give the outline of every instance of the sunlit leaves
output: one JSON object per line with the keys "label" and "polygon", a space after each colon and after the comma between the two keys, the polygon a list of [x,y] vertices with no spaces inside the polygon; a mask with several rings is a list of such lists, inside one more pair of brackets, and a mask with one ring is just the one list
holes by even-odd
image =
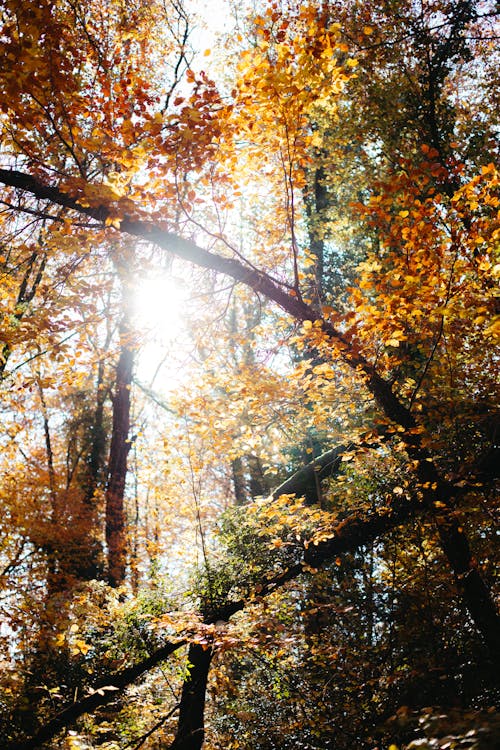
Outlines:
{"label": "sunlit leaves", "polygon": [[461,188],[451,200],[428,187],[433,169],[432,163],[425,164],[394,176],[366,206],[358,206],[378,236],[378,247],[359,267],[360,276],[357,287],[352,289],[357,324],[356,337],[366,350],[377,351],[377,356],[388,372],[401,368],[418,382],[430,368],[436,376],[445,351],[454,362],[455,378],[461,379],[460,368],[479,365],[481,378],[493,376],[489,345],[495,334],[496,312],[495,256],[498,252],[498,177],[493,167],[484,168],[481,176]]}
{"label": "sunlit leaves", "polygon": [[[29,650],[34,644],[83,672],[141,652],[169,633],[226,652],[239,641],[205,615],[231,597],[249,597],[257,608],[269,575],[283,573],[293,561],[301,573],[317,575],[315,567],[295,562],[343,533],[347,513],[359,524],[370,511],[378,521],[406,501],[444,513],[455,481],[458,505],[493,431],[497,360],[492,346],[498,331],[499,177],[483,145],[462,164],[457,157],[462,132],[472,145],[473,124],[444,80],[468,42],[460,27],[446,49],[438,46],[457,30],[449,2],[442,10],[444,23],[430,32],[412,6],[356,5],[349,23],[347,6],[271,3],[250,19],[226,78],[215,84],[186,53],[180,4],[105,1],[23,3],[9,0],[2,16],[4,52],[0,74],[4,165],[26,171],[25,188],[4,191],[0,292],[2,349],[0,365],[5,374],[0,493],[3,507],[1,550],[5,581],[20,608],[5,604],[13,632],[23,632]],[[392,710],[400,684],[407,688],[415,660],[411,649],[420,632],[395,615],[399,595],[415,595],[415,624],[422,608],[435,631],[429,593],[436,577],[448,606],[454,593],[432,566],[438,557],[435,539],[414,545],[415,530],[406,526],[397,539],[368,550],[371,567],[351,554],[334,557],[323,591],[294,582],[273,613],[239,632],[243,647],[261,648],[267,671],[281,659],[298,668],[304,694],[319,674],[328,674],[309,725],[324,738],[332,706],[342,727],[347,727],[362,692],[362,710],[374,726],[380,714]],[[112,403],[112,373],[118,339],[139,353],[142,336],[118,331],[117,279],[130,297],[135,278],[157,261],[148,239],[166,238],[165,230],[198,242],[226,269],[237,268],[229,284],[211,273],[192,275],[197,302],[177,344],[185,378],[176,389],[156,383],[128,383],[134,406],[127,448],[133,458],[128,486],[130,575],[120,597],[148,586],[154,602],[100,613],[98,589],[89,587],[77,602],[72,593],[84,577],[101,575],[103,467]],[[339,459],[339,476],[317,482],[314,507],[291,495],[268,498],[278,483],[334,445],[354,445]],[[219,513],[237,500],[242,514],[227,551],[217,533]],[[270,679],[272,697],[290,699],[291,688],[281,672]],[[157,593],[161,580],[175,578],[175,604],[164,602]],[[82,570],[82,552],[96,544],[91,574]],[[138,222],[140,242],[122,240],[132,222]],[[264,299],[270,288],[280,293],[278,310]],[[473,80],[457,64],[453,84]],[[101,464],[92,484],[88,479],[98,450]],[[96,694],[105,697],[113,683],[104,681]],[[477,539],[486,538],[484,519],[477,524]],[[43,611],[44,622],[36,631],[36,613]],[[432,81],[439,100],[430,102]],[[454,622],[463,616],[453,603]],[[382,678],[374,673],[390,661]],[[340,593],[326,589],[334,579]],[[188,565],[198,570],[189,582]]]}

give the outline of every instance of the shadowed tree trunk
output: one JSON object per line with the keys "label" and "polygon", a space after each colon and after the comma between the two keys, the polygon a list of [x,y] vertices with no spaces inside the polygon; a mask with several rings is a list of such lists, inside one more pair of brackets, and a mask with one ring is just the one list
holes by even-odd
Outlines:
{"label": "shadowed tree trunk", "polygon": [[131,401],[130,394],[134,362],[134,353],[131,343],[131,313],[127,286],[122,278],[122,297],[123,313],[120,325],[120,353],[116,369],[116,378],[115,389],[112,399],[113,408],[112,431],[108,467],[108,479],[106,491],[105,529],[107,549],[108,579],[111,586],[117,587],[124,581],[126,566],[126,530],[124,501],[129,452],[132,443],[129,438]]}
{"label": "shadowed tree trunk", "polygon": [[168,750],[200,750],[204,741],[204,713],[208,675],[213,654],[213,649],[209,647],[204,648],[198,644],[191,644],[188,651],[188,665],[189,673],[184,682],[179,710],[178,726],[176,736]]}
{"label": "shadowed tree trunk", "polygon": [[[326,186],[326,176],[324,168],[321,164],[309,171],[309,185],[304,188],[303,194],[308,223],[309,249],[315,260],[314,265],[314,287],[310,291],[311,298],[318,307],[322,304],[323,298],[325,243],[323,235],[325,222],[325,215],[329,205],[329,198]],[[320,163],[323,154],[319,153],[315,155]]]}
{"label": "shadowed tree trunk", "polygon": [[81,568],[83,576],[87,581],[102,576],[103,570],[103,557],[102,542],[96,538],[96,531],[99,526],[98,515],[99,508],[96,497],[98,489],[103,486],[106,475],[106,460],[107,438],[105,422],[105,404],[108,392],[104,384],[104,363],[101,358],[98,365],[96,388],[96,398],[90,430],[91,434],[91,444],[86,466],[86,470],[82,479],[82,488],[84,492],[84,510],[88,515],[90,527],[89,550],[85,568]]}
{"label": "shadowed tree trunk", "polygon": [[127,346],[123,346],[120,355],[116,372],[116,387],[113,399],[113,425],[109,459],[108,480],[106,492],[106,534],[108,569],[108,579],[111,586],[118,586],[124,581],[126,560],[126,533],[124,513],[124,498],[128,459],[128,455],[130,448],[129,436],[130,420],[130,386],[132,378],[133,358],[133,353]]}

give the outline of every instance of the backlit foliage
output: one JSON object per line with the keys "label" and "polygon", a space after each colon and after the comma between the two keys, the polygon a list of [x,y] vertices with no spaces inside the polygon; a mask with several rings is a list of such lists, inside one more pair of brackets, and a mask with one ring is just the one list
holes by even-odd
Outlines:
{"label": "backlit foliage", "polygon": [[[495,503],[498,478],[498,380],[500,203],[498,163],[498,10],[484,0],[279,2],[269,0],[227,9],[228,32],[215,50],[206,49],[196,8],[175,0],[5,0],[1,9],[0,56],[0,616],[0,736],[7,750],[39,747],[198,750],[208,748],[340,750],[467,747],[486,750],[498,742],[498,613],[495,609]],[[144,278],[186,288],[180,323],[164,320],[152,290],[150,310],[158,310],[154,340],[138,304]]]}

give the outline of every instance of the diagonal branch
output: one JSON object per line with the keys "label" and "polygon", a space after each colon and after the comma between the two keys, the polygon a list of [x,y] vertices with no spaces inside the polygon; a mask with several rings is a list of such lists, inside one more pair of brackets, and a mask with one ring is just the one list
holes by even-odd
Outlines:
{"label": "diagonal branch", "polygon": [[[428,503],[395,497],[391,505],[366,514],[353,514],[343,520],[331,529],[330,537],[318,543],[303,547],[300,559],[292,565],[276,574],[265,578],[260,582],[256,596],[260,599],[270,594],[296,578],[306,570],[322,566],[342,554],[351,552],[376,540],[414,516],[429,510]],[[185,639],[174,643],[167,643],[141,662],[102,678],[91,695],[69,706],[58,714],[28,740],[9,744],[4,750],[35,750],[42,743],[51,739],[81,716],[113,700],[117,691],[123,691],[137,679],[187,643]],[[205,613],[204,624],[212,624],[220,620],[228,621],[235,613],[243,610],[252,601],[251,597],[246,599],[227,600]],[[310,474],[301,470],[295,474],[276,491],[281,494],[285,485],[289,483],[288,490],[293,486],[297,495],[306,487]],[[323,455],[331,468],[338,466],[337,460],[346,447],[340,447]],[[199,669],[200,673],[208,672],[211,652],[206,654],[196,651],[195,656],[202,662]],[[499,655],[500,640],[490,645],[493,655]],[[185,699],[187,703],[193,687],[188,684],[185,688]],[[449,553],[452,557],[460,554],[461,548]],[[197,697],[204,684],[195,686]],[[185,732],[192,733],[194,727],[189,727]],[[314,462],[304,468],[312,469]],[[485,610],[484,617],[489,617],[490,613]],[[467,579],[470,575],[461,577]]]}
{"label": "diagonal branch", "polygon": [[121,692],[142,675],[149,671],[185,644],[187,642],[182,640],[175,643],[167,643],[142,661],[102,678],[97,684],[93,692],[83,699],[72,704],[52,718],[33,736],[26,740],[12,743],[5,746],[5,750],[35,750],[50,740],[84,714],[89,713],[115,699],[117,692]]}
{"label": "diagonal branch", "polygon": [[[342,553],[352,551],[370,542],[399,525],[413,515],[423,510],[423,506],[404,500],[400,500],[391,507],[363,517],[353,514],[331,530],[331,538],[303,549],[302,557],[300,561],[277,574],[264,579],[259,586],[258,597],[263,598],[294,579],[310,567],[318,567]],[[50,740],[84,714],[91,712],[115,699],[116,695],[187,643],[185,639],[174,643],[167,643],[141,662],[104,677],[99,681],[90,695],[72,704],[60,712],[29,739],[7,745],[4,750],[35,750],[43,743]],[[236,613],[243,610],[252,599],[227,600],[211,611],[205,613],[204,624],[212,624],[220,620],[228,620]]]}
{"label": "diagonal branch", "polygon": [[[457,584],[476,627],[483,637],[493,655],[498,653],[500,641],[500,617],[488,586],[483,581],[463,530],[456,517],[454,509],[455,488],[441,476],[433,457],[422,439],[422,432],[409,408],[394,394],[391,383],[383,379],[358,349],[356,345],[331,324],[323,319],[320,312],[281,287],[264,272],[248,266],[238,259],[225,257],[205,250],[192,241],[187,240],[148,221],[125,217],[120,219],[119,230],[130,235],[155,244],[169,252],[200,267],[213,270],[242,283],[276,303],[297,322],[316,322],[342,358],[357,375],[363,378],[368,389],[386,418],[396,423],[401,429],[399,434],[414,468],[415,488],[424,506],[438,510],[435,517],[441,543],[454,574]],[[0,183],[29,193],[39,200],[47,200],[93,218],[104,226],[107,219],[116,217],[109,207],[81,205],[78,198],[65,193],[56,187],[44,185],[40,180],[28,174],[13,170],[0,169]]]}
{"label": "diagonal branch", "polygon": [[[120,231],[154,244],[180,258],[196,265],[225,275],[242,283],[273,301],[298,322],[319,321],[323,331],[339,351],[340,355],[349,366],[365,378],[366,385],[388,418],[407,429],[416,427],[416,423],[410,412],[396,397],[389,382],[380,377],[373,366],[364,358],[353,343],[331,324],[323,320],[321,312],[295,295],[287,291],[265,273],[235,258],[230,258],[208,251],[196,244],[162,228],[148,220],[138,220],[124,216],[120,221]],[[45,185],[38,179],[28,174],[14,170],[0,169],[0,183],[29,193],[38,199],[52,202],[88,216],[105,225],[107,219],[117,214],[104,205],[94,206],[81,205],[78,198],[61,191],[58,187]]]}

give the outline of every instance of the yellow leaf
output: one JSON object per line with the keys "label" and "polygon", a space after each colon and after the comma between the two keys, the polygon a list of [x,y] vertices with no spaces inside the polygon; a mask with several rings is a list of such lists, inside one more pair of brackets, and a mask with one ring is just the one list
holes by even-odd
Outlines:
{"label": "yellow leaf", "polygon": [[364,26],[363,31],[364,34],[368,36],[372,34],[373,33],[373,29],[372,28],[368,26]]}
{"label": "yellow leaf", "polygon": [[83,655],[87,654],[91,647],[91,646],[86,643],[85,641],[79,639],[75,641],[75,643],[72,652],[75,655],[79,653],[83,654]]}
{"label": "yellow leaf", "polygon": [[113,228],[120,229],[121,219],[115,217],[107,217],[105,221],[105,225],[108,226],[115,227]]}
{"label": "yellow leaf", "polygon": [[490,335],[495,337],[500,336],[500,318],[496,319],[495,319],[493,323],[486,329],[486,332]]}

